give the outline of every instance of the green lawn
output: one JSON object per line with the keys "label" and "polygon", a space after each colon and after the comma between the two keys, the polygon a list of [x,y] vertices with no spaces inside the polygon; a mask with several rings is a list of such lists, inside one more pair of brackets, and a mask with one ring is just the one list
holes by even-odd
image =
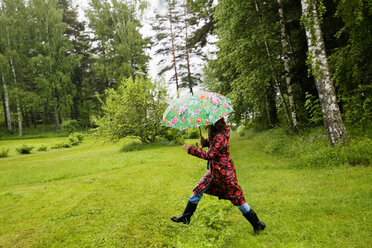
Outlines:
{"label": "green lawn", "polygon": [[[343,166],[325,169],[291,169],[285,160],[270,156],[262,152],[258,144],[259,135],[252,139],[233,137],[231,141],[231,155],[236,165],[238,178],[248,202],[267,225],[267,229],[258,236],[254,236],[250,225],[230,202],[205,195],[199,205],[190,225],[171,223],[170,217],[181,213],[195,185],[206,170],[206,162],[188,155],[178,146],[159,146],[140,151],[120,152],[121,145],[107,143],[87,137],[81,145],[67,149],[50,150],[50,146],[65,139],[60,137],[22,140],[0,140],[0,150],[4,147],[10,148],[9,157],[0,159],[0,247],[228,247],[372,247],[371,196],[371,167],[353,167]],[[29,155],[17,155],[14,148],[22,144],[48,145],[48,152],[34,152]]]}

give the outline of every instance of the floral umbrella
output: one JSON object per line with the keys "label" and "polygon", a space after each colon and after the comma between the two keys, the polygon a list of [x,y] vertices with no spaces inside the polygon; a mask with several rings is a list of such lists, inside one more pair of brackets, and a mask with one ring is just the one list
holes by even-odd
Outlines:
{"label": "floral umbrella", "polygon": [[187,94],[172,101],[166,110],[163,115],[162,126],[175,128],[181,130],[185,130],[190,128],[211,125],[220,119],[233,111],[231,100],[220,94],[213,92],[202,92],[194,95]]}

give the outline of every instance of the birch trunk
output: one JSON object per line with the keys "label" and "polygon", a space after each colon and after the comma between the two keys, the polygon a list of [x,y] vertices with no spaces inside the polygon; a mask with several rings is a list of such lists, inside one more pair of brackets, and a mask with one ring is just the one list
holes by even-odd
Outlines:
{"label": "birch trunk", "polygon": [[[284,98],[282,91],[280,87],[279,81],[275,72],[272,62],[271,58],[272,58],[269,46],[268,45],[266,39],[264,42],[267,55],[269,60],[270,68],[270,69],[272,73],[275,85],[277,87],[281,101],[282,101],[283,107],[285,111],[288,123],[288,125],[292,126],[291,125],[291,120],[290,116],[288,112],[288,108],[287,103]],[[259,8],[256,0],[254,0],[255,4],[256,12],[259,14]],[[260,16],[259,15],[259,20],[262,27],[263,26],[262,21]]]}
{"label": "birch trunk", "polygon": [[19,136],[23,136],[23,124],[21,109],[19,98],[20,97],[16,96],[16,106],[17,110],[18,124],[19,132]]}
{"label": "birch trunk", "polygon": [[315,78],[315,82],[321,104],[324,123],[330,143],[334,145],[340,142],[344,142],[347,138],[346,130],[344,125],[336,98],[336,94],[332,80],[330,76],[323,38],[316,6],[311,0],[301,0],[303,19],[307,38],[308,48],[308,59],[311,60],[311,64],[312,72]]}
{"label": "birch trunk", "polygon": [[[10,55],[10,61],[12,73],[14,81],[14,85],[16,90],[16,104],[18,121],[19,135],[19,136],[23,136],[23,129],[22,116],[19,98],[18,93],[18,85],[17,80],[14,63],[13,64],[13,59]],[[10,50],[11,45],[8,26],[7,24],[6,26],[7,40],[9,48]]]}
{"label": "birch trunk", "polygon": [[2,73],[2,81],[4,93],[4,98],[5,112],[7,124],[7,128],[9,133],[13,134],[12,124],[11,119],[9,103],[9,97],[4,75]]}
{"label": "birch trunk", "polygon": [[285,26],[284,13],[282,4],[281,0],[277,0],[279,6],[278,10],[280,19],[281,31],[282,54],[284,65],[285,71],[285,75],[287,88],[287,92],[289,101],[291,116],[292,123],[293,125],[293,129],[298,132],[297,112],[293,94],[293,90],[291,81],[290,72],[289,60],[288,51],[288,42],[286,38],[286,31]]}
{"label": "birch trunk", "polygon": [[58,109],[57,102],[57,98],[55,97],[53,102],[54,104],[54,115],[56,127],[56,130],[58,133],[59,129],[59,120]]}

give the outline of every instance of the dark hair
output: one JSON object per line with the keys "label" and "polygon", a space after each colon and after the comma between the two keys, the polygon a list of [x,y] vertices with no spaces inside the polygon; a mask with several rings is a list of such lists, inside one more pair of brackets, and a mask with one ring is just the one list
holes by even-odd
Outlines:
{"label": "dark hair", "polygon": [[216,134],[220,133],[225,127],[226,125],[224,118],[220,118],[214,125],[209,126],[208,132],[208,136],[209,140],[212,140]]}

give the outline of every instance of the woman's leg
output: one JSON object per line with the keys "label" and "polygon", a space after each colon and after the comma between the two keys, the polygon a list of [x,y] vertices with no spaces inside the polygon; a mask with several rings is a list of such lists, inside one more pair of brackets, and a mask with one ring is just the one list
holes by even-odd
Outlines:
{"label": "woman's leg", "polygon": [[259,220],[256,214],[250,207],[247,203],[242,204],[244,205],[238,206],[238,207],[240,211],[241,211],[243,215],[250,223],[253,226],[255,234],[257,234],[260,232],[258,231],[264,230],[266,226],[263,222]]}
{"label": "woman's leg", "polygon": [[206,191],[210,188],[211,184],[211,183],[205,187],[202,191],[195,195],[194,192],[191,196],[182,215],[178,217],[171,217],[171,220],[175,222],[181,222],[185,224],[189,224],[191,217],[195,211],[197,206],[197,205],[205,192]]}
{"label": "woman's leg", "polygon": [[238,207],[240,211],[241,211],[243,215],[249,212],[250,210],[250,206],[246,203],[242,204],[244,205],[238,206]]}
{"label": "woman's leg", "polygon": [[189,202],[191,202],[195,204],[198,204],[202,197],[205,192],[210,188],[212,183],[208,184],[202,191],[200,191],[196,196],[195,193],[192,194],[189,199]]}

